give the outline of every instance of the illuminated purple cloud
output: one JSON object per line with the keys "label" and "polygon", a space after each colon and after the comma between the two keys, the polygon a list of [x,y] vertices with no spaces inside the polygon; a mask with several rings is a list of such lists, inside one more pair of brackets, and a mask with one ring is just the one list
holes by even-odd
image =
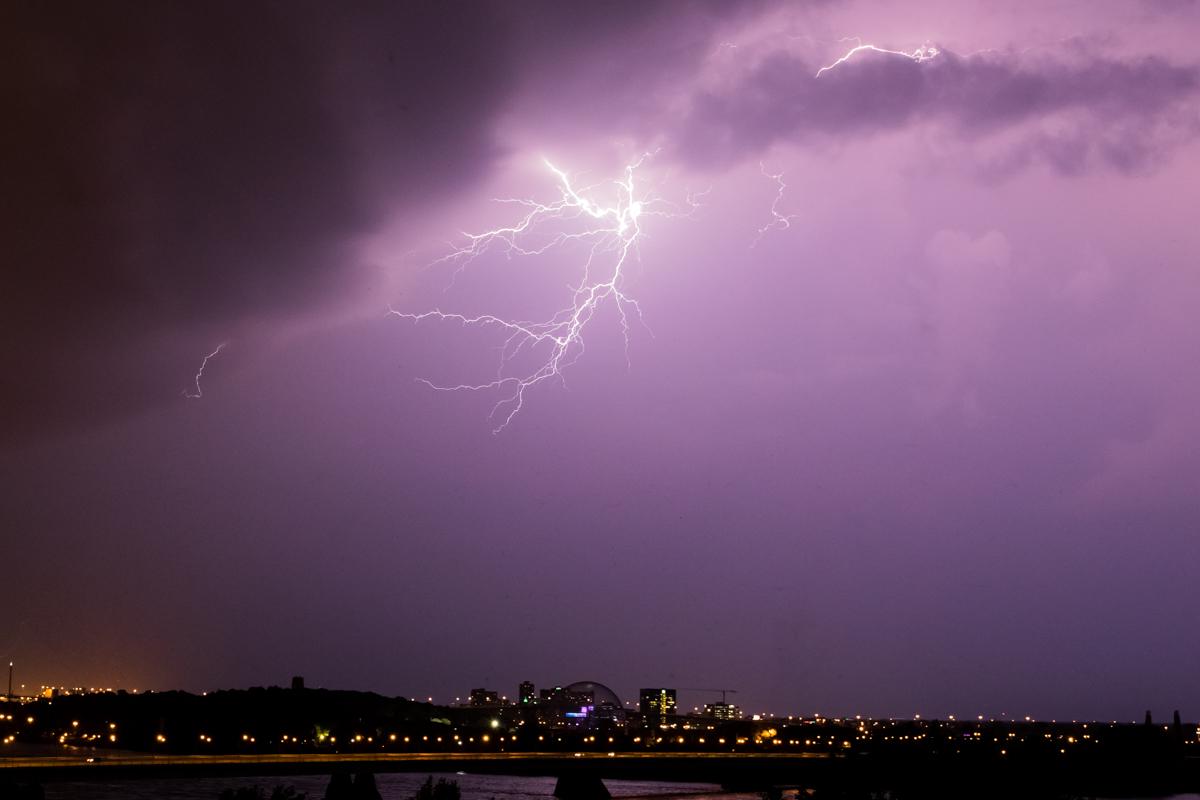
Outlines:
{"label": "illuminated purple cloud", "polygon": [[[745,75],[722,90],[697,92],[678,132],[678,149],[688,162],[700,165],[725,164],[756,155],[778,143],[818,143],[832,138],[859,137],[926,123],[945,124],[958,136],[971,141],[1023,126],[1025,156],[1037,155],[1063,173],[1077,172],[1096,160],[1125,171],[1142,167],[1156,156],[1156,136],[1163,126],[1185,123],[1195,130],[1195,98],[1200,86],[1200,68],[1174,64],[1155,56],[1128,62],[1094,58],[1075,64],[986,53],[963,56],[944,50],[918,56],[865,48],[825,66],[783,51],[771,53]],[[1049,120],[1057,123],[1053,132],[1039,130],[1036,124]]]}

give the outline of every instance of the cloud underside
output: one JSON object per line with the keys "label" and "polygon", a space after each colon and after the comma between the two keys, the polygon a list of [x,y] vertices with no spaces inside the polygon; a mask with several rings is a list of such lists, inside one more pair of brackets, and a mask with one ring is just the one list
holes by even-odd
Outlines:
{"label": "cloud underside", "polygon": [[[573,68],[599,106],[654,81],[677,87],[680,76],[698,72],[729,17],[757,13],[765,4],[598,4],[572,11],[556,3],[368,3],[351,6],[260,2],[63,4],[44,2],[0,6],[0,259],[7,279],[0,300],[0,446],[64,425],[94,423],[177,397],[185,377],[214,346],[250,321],[309,314],[344,296],[363,279],[354,244],[392,216],[447,199],[484,179],[499,157],[496,122],[521,90],[542,81],[569,86]],[[921,64],[898,54],[862,53],[817,76],[814,64],[777,52],[720,91],[698,92],[684,106],[637,121],[637,136],[665,140],[665,151],[694,166],[715,170],[751,158],[777,142],[869,134],[936,120],[967,141],[1058,115],[1077,114],[1071,132],[1030,145],[1062,170],[1083,169],[1094,156],[1125,170],[1153,162],[1163,126],[1186,127],[1197,71],[1153,58],[1127,64],[1100,60],[1070,65],[944,54]],[[622,48],[646,49],[646,35],[673,44],[598,82],[595,65],[619,61]]]}
{"label": "cloud underside", "polygon": [[95,422],[177,397],[180,379],[216,344],[252,322],[316,313],[361,285],[364,267],[356,262],[355,243],[397,214],[432,208],[485,178],[499,155],[492,127],[520,81],[565,53],[578,57],[670,19],[701,30],[745,9],[726,9],[719,3],[633,7],[604,1],[571,10],[546,0],[472,1],[449,4],[396,0],[343,4],[273,2],[154,3],[131,0],[90,4],[50,1],[0,3],[0,259],[6,278],[0,304],[0,446],[63,424]]}
{"label": "cloud underside", "polygon": [[961,57],[948,52],[920,61],[902,54],[864,50],[825,70],[808,61],[783,52],[773,54],[726,90],[698,93],[678,132],[678,147],[684,158],[697,165],[733,162],[761,152],[777,142],[803,143],[832,138],[860,137],[919,124],[939,124],[967,143],[1017,129],[1025,129],[1025,157],[1037,154],[1063,172],[1079,172],[1097,159],[1121,170],[1138,169],[1157,158],[1163,126],[1195,128],[1194,99],[1200,83],[1200,71],[1191,66],[1177,66],[1153,57],[1130,63],[1096,59],[1073,66],[1054,62],[1025,63],[1014,57],[987,55]]}

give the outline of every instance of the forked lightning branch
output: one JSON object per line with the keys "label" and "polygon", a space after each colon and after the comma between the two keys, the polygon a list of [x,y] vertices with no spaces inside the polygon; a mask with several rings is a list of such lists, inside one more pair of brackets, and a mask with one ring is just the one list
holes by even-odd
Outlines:
{"label": "forked lightning branch", "polygon": [[[636,173],[647,156],[626,167],[620,178],[577,189],[568,174],[546,161],[546,165],[558,179],[559,199],[548,203],[520,200],[506,201],[524,206],[524,215],[513,225],[466,236],[466,244],[434,263],[458,263],[460,271],[491,250],[512,257],[542,257],[564,259],[574,256],[577,262],[562,267],[575,273],[561,309],[542,321],[517,321],[489,314],[471,316],[439,310],[410,314],[392,309],[388,313],[416,322],[449,322],[498,330],[503,340],[496,376],[492,380],[454,385],[440,385],[418,378],[438,391],[496,390],[502,393],[491,414],[500,421],[494,432],[502,430],[522,408],[526,391],[542,382],[562,377],[563,370],[576,362],[584,351],[583,332],[602,304],[611,303],[618,314],[628,347],[630,323],[641,320],[641,308],[625,291],[628,270],[635,259],[646,216],[685,216],[679,207],[655,196],[651,190],[641,191]],[[691,211],[697,207],[692,198],[687,199]]]}
{"label": "forked lightning branch", "polygon": [[[433,263],[457,263],[460,271],[489,251],[499,251],[507,256],[565,258],[580,249],[566,246],[583,244],[580,263],[563,267],[578,270],[578,283],[571,283],[564,307],[542,321],[518,321],[491,314],[472,316],[437,309],[421,313],[410,313],[389,309],[389,313],[416,323],[427,321],[449,322],[498,330],[503,338],[496,377],[482,382],[442,385],[418,378],[432,388],[444,391],[497,390],[501,396],[492,409],[491,418],[500,418],[495,433],[502,431],[523,407],[526,391],[545,381],[562,378],[563,370],[576,362],[584,351],[583,332],[602,304],[610,301],[617,311],[628,348],[631,317],[641,321],[641,308],[625,291],[628,266],[636,256],[644,216],[687,216],[698,208],[693,198],[688,197],[688,213],[647,191],[639,194],[637,170],[651,153],[625,168],[621,178],[577,189],[567,173],[546,161],[546,166],[559,180],[559,198],[550,204],[516,199],[505,201],[524,206],[524,215],[513,225],[466,236],[466,244]],[[938,49],[924,46],[913,52],[890,50],[860,43],[835,62],[816,71],[817,78],[865,50],[903,56],[920,63],[937,57]],[[752,247],[771,229],[788,229],[792,217],[777,210],[784,191],[783,173],[773,174],[760,165],[764,175],[778,183],[777,193],[771,206],[772,219],[759,230]]]}

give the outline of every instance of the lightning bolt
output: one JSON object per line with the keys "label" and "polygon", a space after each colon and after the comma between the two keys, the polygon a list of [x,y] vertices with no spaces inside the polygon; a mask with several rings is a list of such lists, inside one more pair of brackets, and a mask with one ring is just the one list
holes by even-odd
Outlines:
{"label": "lightning bolt", "polygon": [[708,57],[709,59],[717,57],[721,53],[724,48],[729,48],[736,51],[739,47],[735,44],[728,42],[721,42],[717,47],[715,51]]}
{"label": "lightning bolt", "polygon": [[749,247],[754,247],[767,231],[777,227],[782,230],[790,227],[790,221],[797,215],[781,215],[777,209],[778,204],[782,199],[786,186],[782,180],[784,174],[782,170],[777,174],[769,174],[760,161],[760,169],[763,175],[776,181],[778,185],[777,194],[771,205],[771,212],[773,219],[766,225],[759,229],[758,234]]}
{"label": "lightning bolt", "polygon": [[224,346],[229,343],[225,342],[217,346],[215,350],[205,357],[195,377],[196,394],[192,394],[189,390],[183,390],[183,395],[190,398],[200,398],[202,394],[200,382],[203,372],[209,360],[218,354]]}
{"label": "lightning bolt", "polygon": [[[467,236],[467,244],[435,262],[459,262],[458,274],[466,265],[489,250],[497,249],[509,256],[539,256],[557,247],[573,243],[584,244],[586,254],[579,283],[570,285],[569,303],[544,321],[513,321],[488,314],[472,317],[436,310],[415,314],[389,309],[388,313],[417,323],[429,319],[498,329],[504,336],[496,379],[482,383],[442,386],[418,378],[432,388],[443,391],[500,389],[504,391],[488,418],[501,418],[495,434],[504,429],[522,408],[526,391],[545,381],[562,377],[563,370],[576,362],[584,351],[583,331],[601,304],[611,300],[618,312],[628,354],[630,319],[642,320],[640,305],[624,292],[627,267],[636,257],[637,244],[643,233],[642,223],[647,215],[686,216],[698,208],[696,197],[688,196],[689,213],[649,192],[639,195],[634,173],[652,152],[626,167],[621,178],[577,189],[566,172],[545,161],[546,167],[558,177],[560,197],[550,204],[524,200],[507,200],[528,209],[517,224]],[[513,359],[521,352],[541,352],[537,367],[521,371],[513,367]],[[532,233],[550,225],[548,241],[528,244]],[[601,191],[615,192],[616,201],[606,205],[594,199]]]}
{"label": "lightning bolt", "polygon": [[869,50],[882,53],[901,55],[911,59],[919,63],[934,58],[939,52],[935,46],[922,46],[911,52],[889,50],[870,45],[859,44],[833,63],[818,70],[815,77],[819,77],[823,73],[850,59],[855,53],[865,50]]}

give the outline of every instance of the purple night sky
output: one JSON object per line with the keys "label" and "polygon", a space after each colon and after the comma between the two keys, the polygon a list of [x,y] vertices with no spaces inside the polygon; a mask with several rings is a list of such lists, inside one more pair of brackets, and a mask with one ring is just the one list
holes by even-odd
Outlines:
{"label": "purple night sky", "polygon": [[[1142,714],[1200,716],[1200,206],[1200,5],[1186,0],[686,2],[84,2],[0,2],[0,331],[1,659],[15,661],[18,684],[202,690],[281,683],[301,674],[312,685],[449,701],[483,685],[513,697],[518,682],[603,681],[629,701],[641,686],[730,687],[748,713],[1140,719]],[[517,223],[523,207],[495,199],[560,200],[553,162],[581,186],[616,179],[645,152],[636,187],[678,215],[646,215],[622,291],[641,306],[625,338],[615,303],[601,303],[583,333],[586,351],[559,376],[526,389],[523,408],[496,435],[498,390],[442,392],[428,386],[485,383],[496,377],[505,337],[498,327],[396,317],[431,311],[538,321],[569,305],[587,253],[571,239],[530,258],[492,250],[471,262],[442,260],[470,234]],[[688,711],[716,695],[680,692]]]}

